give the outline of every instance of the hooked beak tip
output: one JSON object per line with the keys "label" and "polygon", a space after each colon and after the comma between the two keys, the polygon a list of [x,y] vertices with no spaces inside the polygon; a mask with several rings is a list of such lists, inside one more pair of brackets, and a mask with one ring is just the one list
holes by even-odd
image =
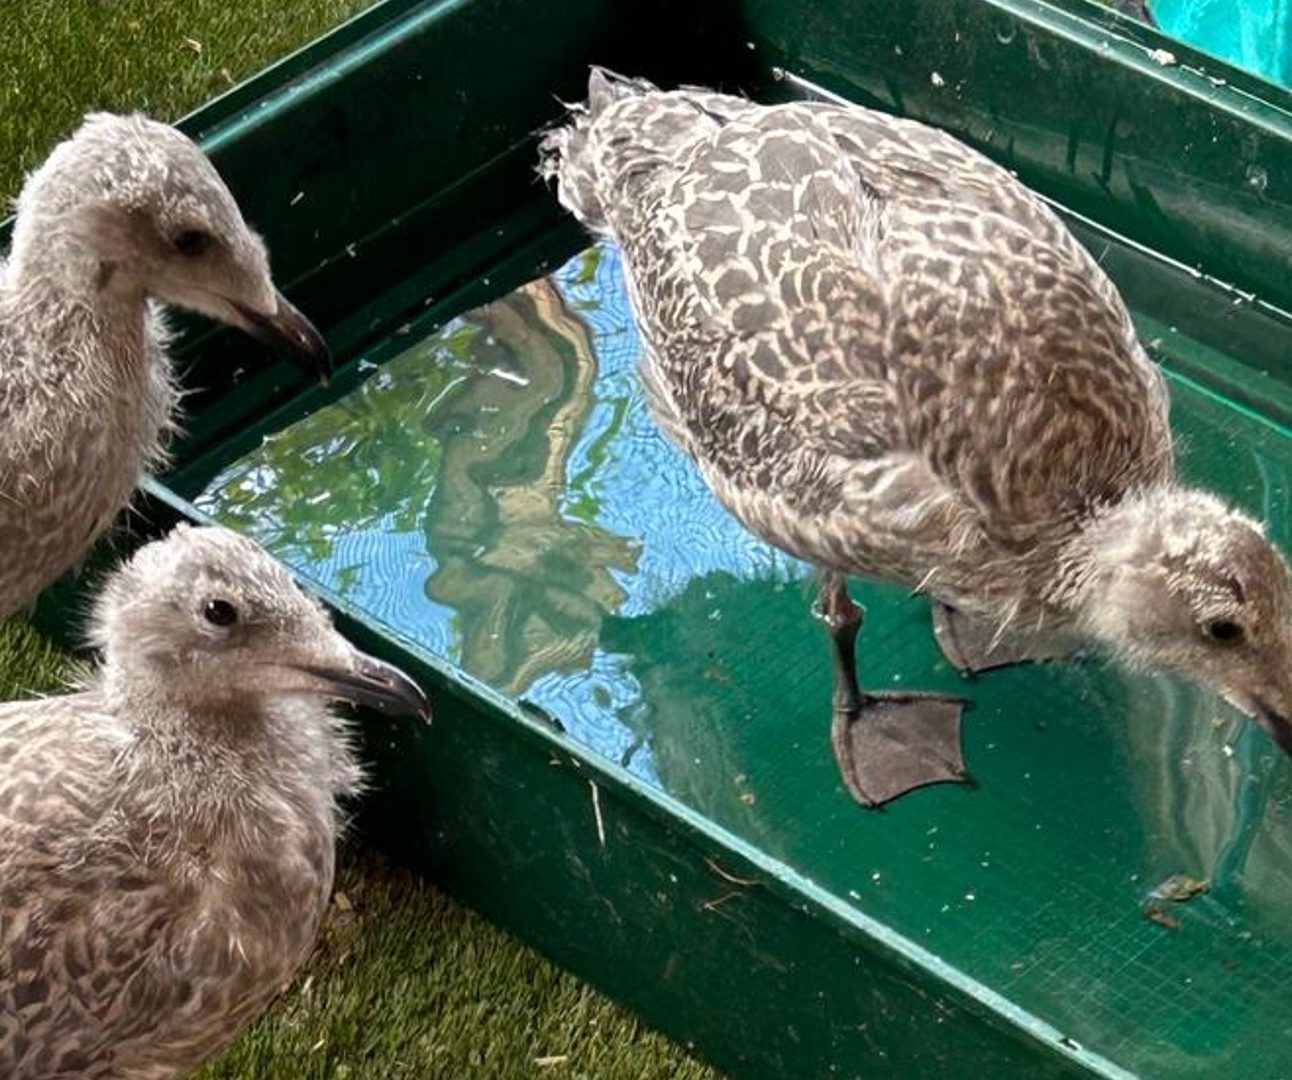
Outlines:
{"label": "hooked beak tip", "polygon": [[266,344],[286,351],[295,359],[308,365],[324,386],[328,385],[333,367],[331,351],[322,335],[310,320],[305,316],[280,293],[276,291],[277,308],[273,315],[266,315],[240,304],[235,306],[249,333]]}
{"label": "hooked beak tip", "polygon": [[1292,758],[1292,719],[1270,705],[1267,701],[1258,698],[1253,701],[1255,715],[1261,725],[1287,755]]}
{"label": "hooked beak tip", "polygon": [[340,699],[392,716],[412,717],[429,724],[431,717],[429,701],[421,688],[407,675],[397,667],[356,651],[351,665],[346,671],[315,667],[305,669],[321,680],[326,690]]}

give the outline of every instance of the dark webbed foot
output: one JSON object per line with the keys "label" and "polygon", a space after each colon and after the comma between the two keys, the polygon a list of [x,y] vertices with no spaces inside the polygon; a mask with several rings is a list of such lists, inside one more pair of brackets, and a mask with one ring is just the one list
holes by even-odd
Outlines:
{"label": "dark webbed foot", "polygon": [[951,664],[964,674],[973,674],[1020,663],[1069,658],[1080,653],[1079,644],[1071,637],[1048,633],[1026,634],[1018,632],[997,639],[996,629],[944,604],[934,602],[932,610],[934,633],[944,655]]}
{"label": "dark webbed foot", "polygon": [[965,702],[954,696],[908,692],[866,692],[860,689],[856,675],[855,642],[864,612],[849,596],[843,574],[826,573],[817,612],[830,629],[835,655],[835,683],[832,746],[846,787],[857,801],[873,809],[911,790],[932,783],[969,780],[960,748],[960,719]]}
{"label": "dark webbed foot", "polygon": [[874,809],[916,788],[939,782],[963,782],[969,780],[961,752],[960,723],[964,702],[953,696],[912,693],[863,693],[859,705],[849,708],[843,702],[836,702],[832,727],[832,746],[846,787],[858,802]]}

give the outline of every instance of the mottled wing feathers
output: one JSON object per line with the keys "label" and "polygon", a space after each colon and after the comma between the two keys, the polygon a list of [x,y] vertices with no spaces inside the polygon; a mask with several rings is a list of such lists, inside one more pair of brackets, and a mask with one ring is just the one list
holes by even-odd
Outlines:
{"label": "mottled wing feathers", "polygon": [[[10,1080],[62,1076],[101,1080],[173,1075],[206,1059],[261,1010],[311,943],[321,907],[320,884],[331,877],[330,834],[312,856],[324,864],[301,876],[301,894],[285,897],[274,888],[234,901],[225,888],[220,867],[196,864],[188,879],[160,869],[159,854],[179,841],[167,831],[171,818],[158,806],[156,818],[128,792],[120,761],[131,752],[132,733],[104,711],[93,692],[0,706],[0,1075]],[[278,883],[284,852],[266,849],[262,880]],[[281,918],[285,901],[294,918]]]}
{"label": "mottled wing feathers", "polygon": [[1128,316],[1112,285],[1049,208],[998,166],[936,129],[857,108],[810,102],[768,107],[721,95],[652,89],[601,74],[586,113],[549,144],[549,171],[598,207],[592,227],[615,238],[624,249],[634,300],[647,339],[646,382],[660,420],[716,479],[783,490],[810,473],[826,500],[843,494],[849,465],[879,486],[901,473],[907,498],[955,503],[1001,543],[1022,543],[1093,501],[1110,499],[1171,469],[1165,390],[1159,373],[1138,348]]}
{"label": "mottled wing feathers", "polygon": [[53,861],[76,858],[78,839],[94,829],[103,811],[104,779],[111,766],[111,741],[98,735],[84,717],[95,710],[92,695],[71,695],[0,705],[0,866],[10,866],[9,860],[41,856]]}
{"label": "mottled wing feathers", "polygon": [[548,132],[540,143],[540,174],[557,180],[558,199],[589,230],[607,236],[633,228],[633,211],[652,201],[649,190],[654,180],[683,166],[688,155],[705,135],[712,132],[733,112],[748,108],[745,100],[714,94],[677,91],[663,94],[644,81],[628,79],[595,67],[590,77],[587,103],[571,107],[567,123]]}
{"label": "mottled wing feathers", "polygon": [[[111,746],[82,721],[77,704],[92,712],[94,705],[86,695],[0,705],[0,1073],[6,1076],[101,1075],[90,1069],[95,1032],[101,1024],[94,1005],[72,989],[105,967],[124,960],[86,927],[92,913],[112,906],[111,888],[117,874],[98,872],[100,864],[111,865],[118,854],[110,843],[95,844],[110,829]],[[106,994],[132,973],[124,970],[102,978],[96,992]],[[72,1027],[80,1032],[75,1039],[67,1035]]]}
{"label": "mottled wing feathers", "polygon": [[[785,110],[780,116],[745,106],[744,112],[719,124],[705,113],[705,133],[688,153],[686,167],[656,176],[642,227],[615,232],[626,252],[636,306],[649,330],[648,384],[665,383],[682,425],[716,467],[735,471],[761,455],[750,454],[752,439],[785,441],[854,439],[878,450],[891,441],[890,410],[873,407],[890,393],[879,354],[884,309],[872,261],[885,210],[880,197],[850,174],[838,150],[804,110]],[[751,408],[767,415],[756,437],[750,428]],[[849,414],[849,432],[827,421],[842,410]]]}
{"label": "mottled wing feathers", "polygon": [[[210,1057],[263,1008],[278,987],[266,977],[262,958],[239,951],[238,914],[224,905],[205,908],[200,891],[134,872],[127,855],[104,852],[96,865],[43,870],[38,891],[28,890],[8,913],[9,925],[0,940],[0,1073],[9,1078],[68,1076],[119,1079],[151,1075],[171,1076]],[[285,981],[292,969],[283,962],[280,974]],[[0,885],[7,900],[12,890]]]}
{"label": "mottled wing feathers", "polygon": [[981,518],[983,528],[1003,542],[1025,543],[1060,520],[1160,477],[1171,468],[1166,391],[1159,372],[1143,355],[1124,307],[1082,250],[1081,261],[1036,236],[1026,224],[997,214],[955,215],[947,207],[918,217],[905,206],[891,220],[891,240],[881,252],[889,284],[884,355],[899,393],[897,404],[908,446],[924,455],[935,470]]}

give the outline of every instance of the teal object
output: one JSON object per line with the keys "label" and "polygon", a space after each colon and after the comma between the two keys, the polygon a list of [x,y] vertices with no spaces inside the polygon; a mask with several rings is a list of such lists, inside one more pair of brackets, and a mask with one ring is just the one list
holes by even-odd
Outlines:
{"label": "teal object", "polygon": [[[288,296],[320,324],[339,360],[328,388],[266,360],[244,336],[191,327],[183,350],[188,430],[109,559],[149,530],[215,515],[260,538],[333,606],[355,643],[414,672],[433,698],[436,721],[423,738],[375,717],[363,729],[375,780],[362,823],[371,837],[439,884],[743,1080],[815,1078],[1288,1076],[1292,1050],[1286,994],[1292,975],[1292,767],[1263,735],[1190,686],[1086,663],[991,673],[962,688],[978,705],[966,722],[966,751],[980,788],[927,788],[874,815],[850,803],[828,753],[829,656],[802,568],[740,531],[645,417],[632,364],[636,343],[613,250],[591,248],[534,178],[534,134],[582,94],[593,61],[666,83],[716,84],[767,99],[828,92],[944,127],[1010,167],[1056,204],[1125,295],[1144,341],[1170,372],[1183,469],[1265,519],[1287,550],[1292,473],[1292,125],[1283,91],[1084,0],[734,0],[698,5],[688,0],[390,0],[187,119],[269,243]],[[869,586],[867,674],[876,682],[961,689],[935,650],[926,602]],[[1177,872],[1212,879],[1212,890],[1170,910],[1177,930],[1146,920],[1140,907],[1152,885]],[[72,637],[84,581],[68,581],[42,600],[41,625]]]}
{"label": "teal object", "polygon": [[1284,86],[1292,85],[1292,4],[1286,0],[1151,0],[1150,6],[1153,17],[1162,31],[1201,50]]}

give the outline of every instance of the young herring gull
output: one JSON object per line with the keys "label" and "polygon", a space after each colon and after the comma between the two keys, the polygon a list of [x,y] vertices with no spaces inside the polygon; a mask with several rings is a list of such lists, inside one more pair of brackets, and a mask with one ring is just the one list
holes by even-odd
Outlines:
{"label": "young herring gull", "polygon": [[192,310],[274,341],[324,367],[329,358],[318,330],[273,287],[264,243],[246,225],[230,192],[203,153],[181,132],[143,116],[91,115],[28,179],[19,197],[9,259],[0,271],[0,552],[0,620],[27,605],[44,586],[72,567],[125,505],[142,474],[162,463],[164,438],[175,421],[177,395],[159,303]]}
{"label": "young herring gull", "polygon": [[98,603],[92,632],[103,662],[80,693],[0,705],[0,1074],[10,1080],[162,1080],[187,1073],[214,1054],[265,1008],[309,952],[330,896],[342,797],[355,793],[361,774],[345,730],[327,702],[338,698],[398,714],[427,716],[425,696],[401,671],[354,650],[333,628],[325,610],[255,543],[225,529],[179,527],[167,538],[145,546],[109,581]]}
{"label": "young herring gull", "polygon": [[671,92],[595,69],[586,101],[542,141],[542,172],[557,179],[560,201],[590,230],[619,244],[646,349],[640,366],[655,417],[696,464],[720,501],[750,529],[823,572],[822,610],[837,653],[832,744],[846,785],[856,800],[873,807],[925,783],[963,778],[959,699],[943,695],[862,690],[857,683],[854,646],[863,613],[846,592],[848,573],[899,583],[932,595],[938,641],[958,668],[974,670],[1101,645],[1133,665],[1179,671],[1216,690],[1253,717],[1292,754],[1292,597],[1287,566],[1255,520],[1176,479],[1165,382],[1137,342],[1131,320],[1112,284],[1051,210],[999,166],[936,129],[859,107],[806,101],[770,106],[692,88]]}

